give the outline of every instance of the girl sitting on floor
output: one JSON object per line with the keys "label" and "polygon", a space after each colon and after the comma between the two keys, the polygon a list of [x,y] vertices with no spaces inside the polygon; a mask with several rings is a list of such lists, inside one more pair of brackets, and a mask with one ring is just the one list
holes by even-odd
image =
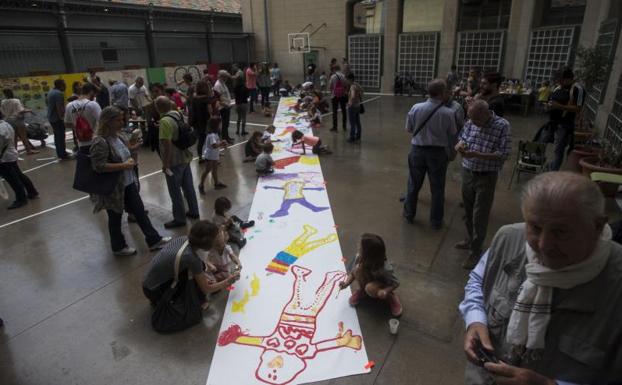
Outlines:
{"label": "girl sitting on floor", "polygon": [[262,141],[261,143],[262,133],[259,131],[253,131],[252,135],[247,142],[245,146],[245,157],[244,162],[253,162],[262,151]]}
{"label": "girl sitting on floor", "polygon": [[291,150],[302,149],[302,154],[306,156],[306,146],[311,147],[312,153],[317,155],[324,154],[330,154],[331,152],[329,151],[327,146],[323,145],[320,138],[312,135],[305,135],[300,131],[296,130],[292,132],[292,143]]}
{"label": "girl sitting on floor", "polygon": [[388,301],[393,317],[399,317],[402,313],[402,306],[396,293],[395,289],[399,286],[399,282],[394,274],[392,264],[387,260],[385,244],[382,238],[375,234],[364,233],[361,237],[358,248],[358,252],[354,262],[354,266],[348,273],[346,279],[339,284],[341,290],[347,287],[356,280],[359,288],[351,296],[349,300],[350,305],[355,306],[366,296],[377,298]]}
{"label": "girl sitting on floor", "polygon": [[255,222],[251,220],[252,221],[245,222],[236,216],[228,216],[227,213],[232,207],[230,200],[225,197],[220,197],[215,200],[214,207],[214,214],[212,220],[213,223],[223,228],[229,234],[229,242],[234,244],[241,249],[246,243],[246,241],[241,230],[254,226]]}
{"label": "girl sitting on floor", "polygon": [[308,112],[309,120],[312,125],[313,128],[317,128],[321,126],[321,113],[319,109],[314,105],[312,105],[309,110]]}
{"label": "girl sitting on floor", "polygon": [[212,274],[216,279],[218,281],[224,280],[228,278],[232,275],[240,272],[242,268],[238,255],[234,252],[231,246],[227,245],[228,235],[224,229],[221,229],[215,240],[213,247],[210,249],[205,262],[207,272]]}

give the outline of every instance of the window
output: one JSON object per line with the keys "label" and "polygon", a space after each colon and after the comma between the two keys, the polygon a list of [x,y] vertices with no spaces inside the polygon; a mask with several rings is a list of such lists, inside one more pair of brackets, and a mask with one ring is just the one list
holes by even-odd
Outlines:
{"label": "window", "polygon": [[543,80],[551,80],[554,72],[566,66],[570,65],[570,57],[575,45],[576,27],[562,27],[560,28],[544,28],[532,30],[531,35],[527,64],[525,73],[525,77],[531,80],[533,84],[539,85]]}
{"label": "window", "polygon": [[456,55],[456,64],[459,77],[466,77],[470,67],[479,68],[482,72],[495,71],[501,71],[501,67],[504,42],[504,31],[488,31],[484,32],[460,32],[458,35],[458,47]]}
{"label": "window", "polygon": [[421,33],[408,33],[400,34],[399,39],[398,73],[405,75],[407,74],[415,80],[415,82],[424,86],[436,76],[436,67],[437,51],[439,36],[439,32],[423,32]]}
{"label": "window", "polygon": [[462,0],[459,5],[458,26],[458,31],[490,29],[507,29],[509,21],[511,6],[511,0]]}

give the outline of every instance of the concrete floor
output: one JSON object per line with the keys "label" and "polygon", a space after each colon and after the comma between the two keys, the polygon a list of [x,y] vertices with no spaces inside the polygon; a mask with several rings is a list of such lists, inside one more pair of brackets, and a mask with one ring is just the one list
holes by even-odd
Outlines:
{"label": "concrete floor", "polygon": [[[0,201],[0,315],[6,323],[0,334],[0,380],[1,384],[205,384],[226,298],[226,291],[216,296],[215,305],[205,315],[203,323],[183,332],[166,336],[156,334],[149,325],[150,308],[141,291],[141,279],[151,256],[136,225],[125,229],[128,242],[139,249],[138,256],[117,259],[110,253],[105,214],[93,215],[91,202],[71,187],[74,162],[56,162],[28,172],[42,196],[20,210],[5,211],[9,201]],[[363,232],[374,232],[383,236],[402,284],[399,290],[404,307],[399,334],[395,337],[388,333],[389,311],[382,304],[363,302],[357,310],[369,357],[377,364],[371,374],[325,381],[320,384],[461,384],[464,365],[462,349],[462,324],[457,311],[468,273],[459,267],[466,254],[452,247],[464,237],[460,201],[459,161],[450,164],[447,182],[445,227],[438,232],[429,228],[429,189],[426,184],[421,193],[417,220],[413,226],[404,222],[398,198],[406,186],[409,135],[403,130],[406,113],[416,99],[384,96],[368,102],[362,120],[364,141],[359,145],[347,144],[342,130],[337,135],[328,131],[331,116],[324,117],[326,127],[318,130],[322,140],[334,150],[333,154],[321,159],[344,256],[355,254],[357,238]],[[214,199],[222,194],[232,199],[233,211],[244,217],[248,212],[256,182],[253,165],[242,163],[243,145],[238,145],[226,153],[221,170],[222,179],[230,187],[217,193],[212,190],[200,200],[201,217],[210,218]],[[140,154],[141,194],[153,223],[165,235],[181,235],[186,230],[168,231],[161,225],[171,218],[170,202],[157,156],[145,150]],[[500,225],[520,221],[517,187],[507,188],[513,157],[500,176],[489,228],[490,237]],[[526,118],[510,113],[515,148],[519,139],[530,138],[543,121],[543,117]],[[54,149],[48,148],[37,155],[25,156],[19,167],[27,170],[50,162]],[[256,115],[249,115],[249,122],[265,124],[270,120]]]}

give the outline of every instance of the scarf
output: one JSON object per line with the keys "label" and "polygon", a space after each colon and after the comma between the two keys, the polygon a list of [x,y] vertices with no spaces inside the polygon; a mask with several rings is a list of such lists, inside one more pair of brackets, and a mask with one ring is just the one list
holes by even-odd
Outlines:
{"label": "scarf", "polygon": [[554,288],[565,289],[570,289],[576,286],[589,282],[598,276],[607,263],[610,252],[611,230],[607,224],[590,257],[579,263],[555,270],[542,265],[531,247],[526,243],[527,264],[525,266],[527,277],[520,289],[509,320],[506,339],[513,347],[530,350],[544,349],[546,333],[551,314],[553,292]]}

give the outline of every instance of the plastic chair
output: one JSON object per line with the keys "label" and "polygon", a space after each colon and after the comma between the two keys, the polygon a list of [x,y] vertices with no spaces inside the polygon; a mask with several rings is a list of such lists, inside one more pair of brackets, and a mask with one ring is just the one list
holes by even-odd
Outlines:
{"label": "plastic chair", "polygon": [[525,173],[538,174],[544,171],[546,163],[546,143],[524,141],[520,141],[518,147],[518,152],[511,178],[508,185],[508,189],[510,190],[515,173],[517,177],[517,182],[520,182],[520,172]]}

